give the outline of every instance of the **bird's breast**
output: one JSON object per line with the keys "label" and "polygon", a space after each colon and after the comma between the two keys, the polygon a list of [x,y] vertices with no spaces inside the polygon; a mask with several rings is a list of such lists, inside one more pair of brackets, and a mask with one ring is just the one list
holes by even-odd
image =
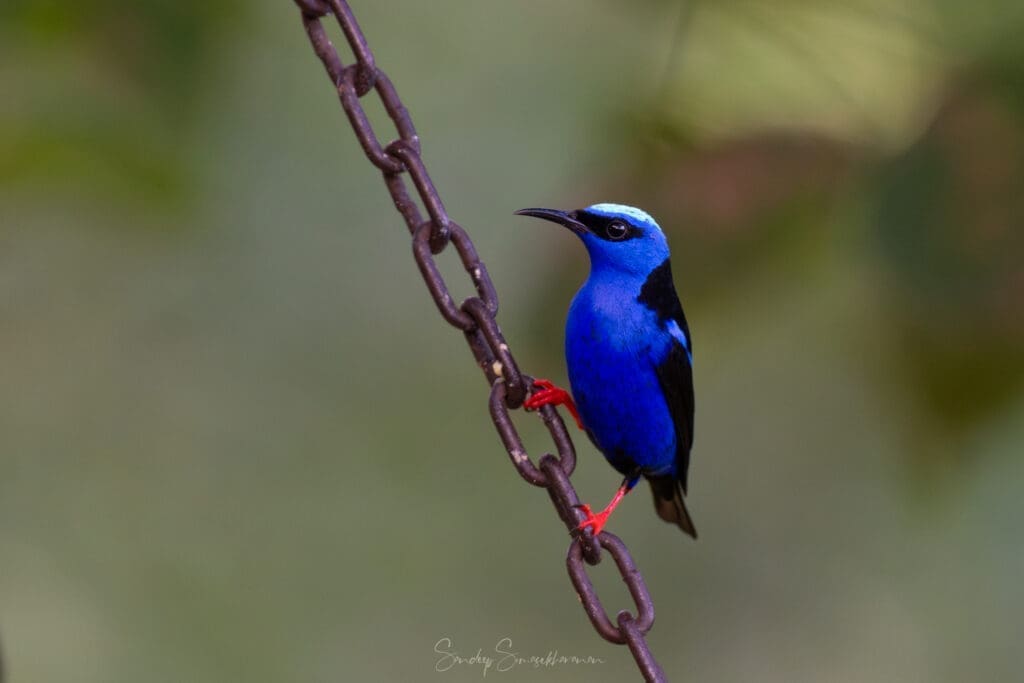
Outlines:
{"label": "bird's breast", "polygon": [[567,343],[571,339],[599,347],[603,352],[633,354],[645,351],[668,351],[657,347],[663,346],[660,339],[658,318],[652,310],[638,302],[636,288],[623,285],[616,287],[599,287],[588,284],[577,295],[571,304],[567,324]]}
{"label": "bird's breast", "polygon": [[570,383],[584,423],[597,445],[613,465],[622,471],[639,466],[651,471],[668,466],[674,460],[675,434],[668,408],[657,377],[656,367],[667,355],[672,340],[651,310],[636,301],[636,293],[620,288],[611,293],[592,290],[585,286],[573,301],[567,322],[566,337],[566,354]]}

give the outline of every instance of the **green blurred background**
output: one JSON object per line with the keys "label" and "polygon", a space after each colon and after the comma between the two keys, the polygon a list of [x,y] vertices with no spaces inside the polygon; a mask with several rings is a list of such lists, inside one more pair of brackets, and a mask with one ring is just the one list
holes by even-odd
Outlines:
{"label": "green blurred background", "polygon": [[[524,485],[512,470],[487,418],[486,390],[459,334],[441,322],[412,263],[407,236],[376,172],[361,154],[291,2],[6,0],[0,7],[0,350],[0,636],[9,682],[480,680],[480,665],[435,672],[441,638],[466,657],[508,638],[519,654],[600,656],[602,665],[488,672],[488,679],[535,681],[633,680],[638,676],[627,651],[597,639],[564,574],[565,536],[543,491]],[[414,115],[429,167],[452,215],[472,233],[502,295],[501,323],[525,370],[565,383],[561,320],[587,264],[572,236],[511,215],[522,206],[575,207],[606,200],[645,206],[666,226],[696,345],[697,429],[689,501],[702,538],[695,544],[655,518],[645,492],[622,507],[609,528],[628,542],[659,609],[649,643],[674,681],[1019,681],[1024,604],[1020,493],[1024,480],[1024,5],[1017,0],[772,0],[524,3],[408,1],[353,2],[376,53]],[[619,479],[583,438],[575,483],[586,501],[604,505]],[[632,603],[606,562],[592,572],[612,612]],[[535,456],[549,446],[535,418],[518,420]]]}

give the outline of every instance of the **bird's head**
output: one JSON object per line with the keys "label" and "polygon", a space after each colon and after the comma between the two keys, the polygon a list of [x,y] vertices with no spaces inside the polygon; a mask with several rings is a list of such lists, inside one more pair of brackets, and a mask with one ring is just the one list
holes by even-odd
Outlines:
{"label": "bird's head", "polygon": [[594,271],[609,269],[637,276],[646,276],[670,256],[666,239],[661,229],[652,217],[640,209],[624,205],[601,203],[570,212],[550,209],[530,208],[519,210],[515,214],[535,217],[554,222],[567,227],[582,240],[588,251]]}

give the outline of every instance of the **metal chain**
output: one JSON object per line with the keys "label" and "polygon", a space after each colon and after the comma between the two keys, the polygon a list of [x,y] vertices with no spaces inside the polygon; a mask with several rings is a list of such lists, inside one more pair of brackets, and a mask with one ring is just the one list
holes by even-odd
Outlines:
{"label": "metal chain", "polygon": [[[569,575],[589,620],[602,638],[615,644],[627,644],[646,681],[666,681],[644,638],[654,623],[654,608],[648,590],[623,541],[606,531],[594,538],[589,529],[581,534],[576,530],[583,519],[577,494],[569,479],[575,467],[575,450],[564,423],[553,406],[544,406],[537,412],[552,437],[558,455],[544,454],[536,466],[529,457],[509,412],[522,406],[533,380],[521,372],[497,323],[498,297],[492,282],[467,233],[449,217],[420,155],[420,143],[411,119],[389,78],[376,66],[374,56],[346,0],[294,0],[301,10],[303,23],[313,48],[325,67],[358,140],[369,161],[382,171],[387,188],[412,237],[413,255],[427,287],[445,321],[462,331],[476,360],[491,387],[489,406],[492,420],[516,470],[526,482],[546,489],[559,515],[572,536],[566,559]],[[610,553],[635,603],[635,613],[620,611],[614,624],[602,605],[583,562],[594,565],[600,561],[603,548]],[[433,257],[452,243],[478,294],[456,304]],[[375,89],[399,137],[386,145],[377,137],[359,100]],[[320,19],[334,15],[355,57],[355,63],[345,66],[328,37]],[[424,219],[416,202],[410,197],[404,177],[407,173],[428,217]]]}

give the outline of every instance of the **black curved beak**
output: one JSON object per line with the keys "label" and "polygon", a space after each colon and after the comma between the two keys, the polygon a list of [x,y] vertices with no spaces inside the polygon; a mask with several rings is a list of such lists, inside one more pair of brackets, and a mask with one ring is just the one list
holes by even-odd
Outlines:
{"label": "black curved beak", "polygon": [[558,210],[541,208],[525,208],[515,212],[516,215],[521,215],[534,217],[553,222],[568,228],[580,236],[588,231],[587,227],[576,219],[575,212],[566,212]]}

